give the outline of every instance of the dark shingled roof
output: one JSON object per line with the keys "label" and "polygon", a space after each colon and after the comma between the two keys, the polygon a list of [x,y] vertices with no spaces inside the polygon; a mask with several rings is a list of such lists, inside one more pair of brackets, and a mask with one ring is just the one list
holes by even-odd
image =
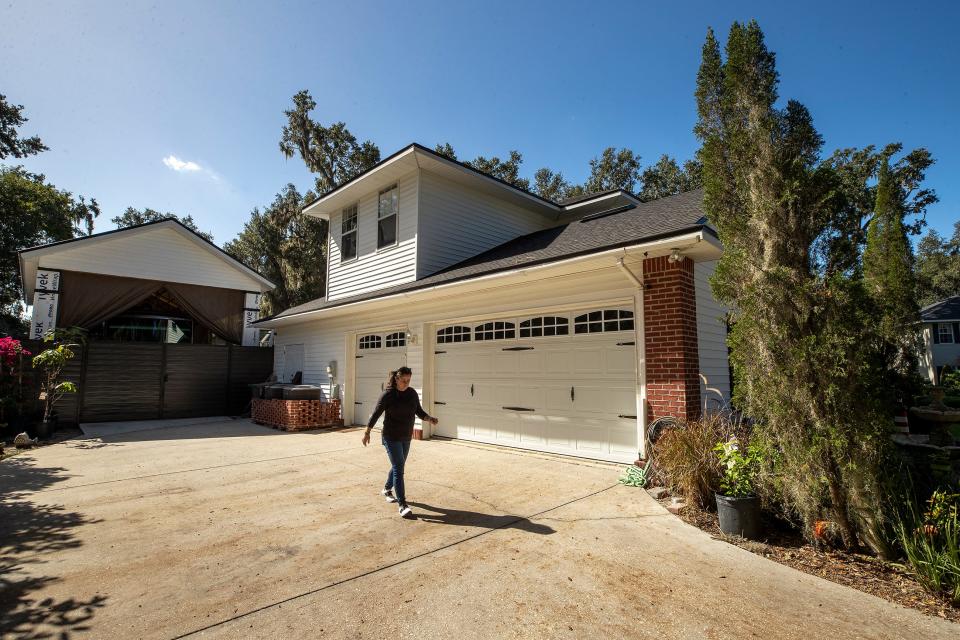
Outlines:
{"label": "dark shingled roof", "polygon": [[454,282],[526,266],[555,262],[564,259],[632,245],[641,242],[705,229],[709,232],[702,209],[703,195],[702,189],[635,205],[630,205],[588,216],[580,220],[521,236],[431,275],[412,282],[335,300],[318,299],[289,309],[273,317],[264,319],[282,318]]}
{"label": "dark shingled roof", "polygon": [[608,190],[582,194],[582,195],[556,200],[554,202],[559,205],[563,206],[567,206],[581,202],[597,198],[622,191],[625,193],[630,193],[620,189],[610,189]]}
{"label": "dark shingled roof", "polygon": [[920,310],[921,320],[927,322],[953,321],[960,320],[960,295],[957,295],[932,304]]}

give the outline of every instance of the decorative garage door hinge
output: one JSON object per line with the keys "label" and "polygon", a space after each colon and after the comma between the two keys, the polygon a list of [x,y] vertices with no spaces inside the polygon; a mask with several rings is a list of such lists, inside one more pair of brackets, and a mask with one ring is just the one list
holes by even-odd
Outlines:
{"label": "decorative garage door hinge", "polygon": [[434,353],[437,354],[444,354],[447,352],[445,351],[439,350],[435,350]]}
{"label": "decorative garage door hinge", "polygon": [[619,342],[618,341],[617,346],[635,346],[635,342],[633,341],[629,341],[627,342]]}
{"label": "decorative garage door hinge", "polygon": [[520,412],[532,412],[536,410],[532,408],[519,407],[511,406],[503,406],[502,409],[504,410]]}
{"label": "decorative garage door hinge", "polygon": [[512,347],[502,348],[503,351],[517,351],[532,350],[535,348],[533,347],[529,347],[519,346],[517,347]]}
{"label": "decorative garage door hinge", "polygon": [[618,417],[622,419],[636,419],[637,417],[636,415],[620,414]]}
{"label": "decorative garage door hinge", "polygon": [[446,402],[438,401],[434,401],[434,404],[437,405],[444,405],[448,404]]}

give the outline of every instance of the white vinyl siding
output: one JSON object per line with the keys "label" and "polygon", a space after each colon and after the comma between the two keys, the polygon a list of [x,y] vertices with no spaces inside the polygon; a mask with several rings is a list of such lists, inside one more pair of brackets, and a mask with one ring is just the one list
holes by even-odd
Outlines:
{"label": "white vinyl siding", "polygon": [[[324,369],[332,359],[338,362],[336,383],[343,385],[351,379],[346,362],[346,344],[356,344],[357,337],[376,332],[364,328],[388,328],[407,329],[419,339],[407,342],[407,363],[413,370],[413,385],[421,394],[425,409],[430,413],[432,399],[425,389],[424,369],[424,349],[441,348],[435,341],[435,330],[454,323],[472,327],[483,323],[479,321],[453,322],[460,318],[474,316],[529,317],[551,315],[547,310],[554,308],[591,310],[594,301],[624,301],[633,299],[635,289],[615,266],[605,269],[546,281],[500,287],[492,291],[456,297],[454,302],[448,299],[426,301],[413,304],[402,301],[385,308],[369,311],[361,307],[353,314],[279,327],[275,342],[278,364],[283,345],[301,343],[305,345],[303,383],[321,385],[328,394],[331,382]],[[350,423],[352,417],[360,424],[370,416],[352,416],[353,398],[344,398],[345,420]],[[445,318],[453,321],[440,324]],[[545,309],[537,314],[533,309]],[[427,323],[438,322],[435,327]]]}
{"label": "white vinyl siding", "polygon": [[701,373],[706,379],[706,385],[701,378],[701,401],[708,410],[716,409],[725,404],[730,399],[730,390],[728,351],[726,341],[726,308],[714,299],[709,282],[716,267],[716,261],[696,263],[694,268],[696,292],[697,324],[700,368]]}
{"label": "white vinyl siding", "polygon": [[225,258],[199,245],[173,229],[148,227],[137,232],[117,234],[86,243],[81,241],[58,249],[55,254],[42,256],[39,261],[41,268],[84,272],[161,281],[175,282],[249,291],[261,291],[263,284],[230,265]]}
{"label": "white vinyl siding", "polygon": [[532,211],[444,179],[427,171],[420,171],[420,225],[417,273],[421,278],[464,260],[519,236],[558,225],[557,222]]}
{"label": "white vinyl siding", "polygon": [[341,212],[331,216],[330,229],[335,231],[330,234],[329,251],[328,300],[334,300],[408,282],[416,279],[416,261],[418,193],[416,172],[411,172],[398,181],[397,245],[377,250],[379,189],[360,198],[357,205],[357,259],[341,263],[340,246]]}

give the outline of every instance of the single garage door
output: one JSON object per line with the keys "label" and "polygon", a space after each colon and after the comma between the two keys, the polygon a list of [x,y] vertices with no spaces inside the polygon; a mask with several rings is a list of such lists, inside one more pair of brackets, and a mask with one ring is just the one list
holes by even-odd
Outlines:
{"label": "single garage door", "polygon": [[435,412],[440,422],[434,433],[441,436],[611,461],[633,462],[639,450],[636,415],[636,355],[633,311],[627,308],[605,308],[562,313],[553,313],[437,327],[435,355]]}
{"label": "single garage door", "polygon": [[[405,331],[399,330],[362,334],[357,337],[356,351],[354,417],[354,424],[365,424],[373,411],[382,392],[389,372],[406,365],[406,346]],[[382,416],[376,426],[382,426]]]}

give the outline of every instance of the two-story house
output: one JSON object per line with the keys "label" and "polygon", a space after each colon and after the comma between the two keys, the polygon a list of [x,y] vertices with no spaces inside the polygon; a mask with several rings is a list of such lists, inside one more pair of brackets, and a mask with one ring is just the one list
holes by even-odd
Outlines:
{"label": "two-story house", "polygon": [[922,374],[935,384],[939,384],[941,371],[960,369],[960,294],[937,302],[922,308],[920,312],[922,327],[923,349],[920,360],[920,369]]}
{"label": "two-story house", "polygon": [[723,249],[702,213],[702,192],[696,191],[643,204],[628,192],[616,190],[560,202],[543,199],[415,144],[393,154],[368,171],[308,204],[303,212],[329,221],[328,296],[290,309],[257,324],[275,330],[276,372],[285,379],[302,370],[304,381],[319,384],[342,399],[346,423],[366,423],[389,371],[404,364],[411,367],[426,410],[439,418],[439,426],[421,425],[425,437],[438,436],[628,463],[643,453],[645,424],[661,415],[692,417],[727,400],[730,389],[723,308],[714,301],[707,281]]}

